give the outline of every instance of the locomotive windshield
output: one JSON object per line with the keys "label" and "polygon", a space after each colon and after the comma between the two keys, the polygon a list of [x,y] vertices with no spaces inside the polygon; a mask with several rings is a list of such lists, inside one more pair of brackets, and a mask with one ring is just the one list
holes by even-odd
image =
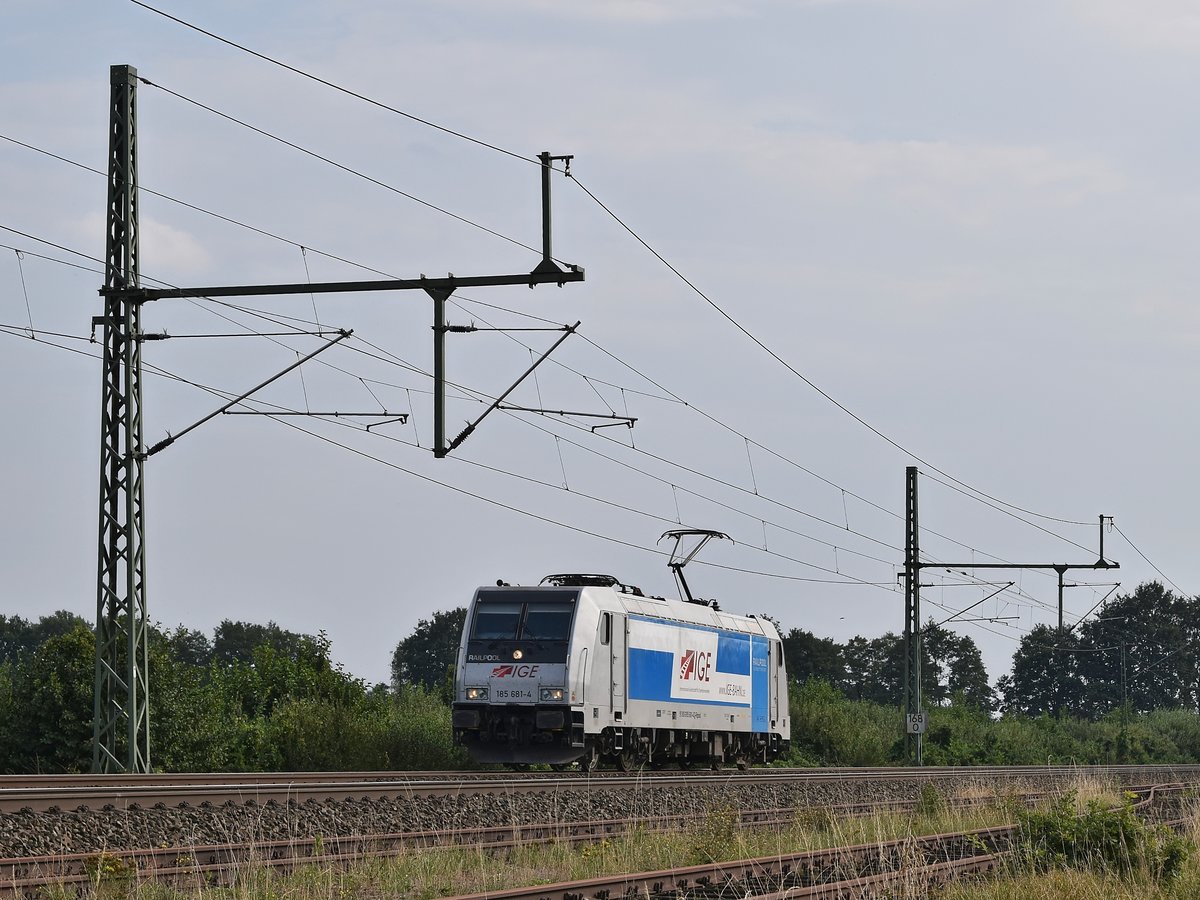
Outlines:
{"label": "locomotive windshield", "polygon": [[506,654],[516,643],[522,647],[527,661],[566,659],[566,646],[570,639],[572,623],[578,590],[547,590],[541,589],[526,591],[503,590],[497,591],[481,590],[478,595],[470,627],[468,646],[469,658],[486,659],[500,650]]}
{"label": "locomotive windshield", "polygon": [[531,604],[528,608],[521,632],[522,637],[529,640],[565,641],[569,639],[574,604]]}
{"label": "locomotive windshield", "polygon": [[522,604],[501,602],[480,603],[477,609],[474,622],[473,638],[477,640],[516,640],[522,614]]}

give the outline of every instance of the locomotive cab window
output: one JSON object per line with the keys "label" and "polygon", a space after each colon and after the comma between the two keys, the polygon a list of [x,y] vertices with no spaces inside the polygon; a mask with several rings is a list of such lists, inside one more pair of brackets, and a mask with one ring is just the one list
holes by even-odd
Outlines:
{"label": "locomotive cab window", "polygon": [[528,640],[565,641],[569,639],[574,606],[566,604],[529,604],[521,631],[521,637]]}
{"label": "locomotive cab window", "polygon": [[472,637],[477,640],[516,640],[522,613],[522,603],[489,602],[478,606],[474,619]]}
{"label": "locomotive cab window", "polygon": [[476,596],[466,650],[468,663],[516,659],[529,663],[565,661],[570,641],[578,590],[481,590]]}

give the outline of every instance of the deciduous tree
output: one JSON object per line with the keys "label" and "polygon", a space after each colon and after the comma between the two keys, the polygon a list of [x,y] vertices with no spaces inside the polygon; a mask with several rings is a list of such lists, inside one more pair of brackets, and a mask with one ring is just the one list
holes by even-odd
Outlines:
{"label": "deciduous tree", "polygon": [[435,612],[431,619],[421,619],[410,635],[399,642],[393,654],[391,666],[393,687],[398,688],[403,685],[419,685],[431,691],[444,683],[454,665],[466,617],[466,607],[459,607],[451,610]]}
{"label": "deciduous tree", "polygon": [[814,678],[822,679],[840,690],[846,682],[846,670],[842,655],[842,647],[832,639],[816,637],[811,631],[792,628],[782,639],[787,673],[790,678],[801,683]]}

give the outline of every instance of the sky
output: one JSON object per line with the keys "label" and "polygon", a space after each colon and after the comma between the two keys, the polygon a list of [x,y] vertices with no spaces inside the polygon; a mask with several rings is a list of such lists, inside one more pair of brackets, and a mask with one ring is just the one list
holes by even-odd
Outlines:
{"label": "sky", "polygon": [[[143,329],[174,337],[145,345],[145,443],[156,444],[321,346],[337,328],[354,335],[263,390],[240,410],[339,413],[337,417],[218,416],[145,462],[148,606],[152,621],[210,631],[225,618],[329,635],[336,660],[368,681],[387,681],[392,649],[423,617],[467,603],[479,584],[533,584],[550,572],[607,572],[656,596],[675,593],[659,536],[674,527],[718,529],[733,540],[710,543],[686,572],[695,594],[837,640],[902,631],[905,466],[918,465],[922,553],[930,563],[1094,563],[1105,515],[1105,555],[1120,572],[1070,571],[1065,618],[1073,624],[1107,595],[1156,578],[1191,596],[1200,582],[1195,461],[1200,309],[1192,297],[1200,200],[1196,116],[1187,88],[1200,78],[1200,11],[1184,0],[668,0],[294,3],[154,0],[157,9],[375,102],[371,104],[124,1],[10,0],[0,44],[0,540],[0,613],[35,618],[61,608],[95,618],[101,344],[88,342],[104,253],[109,66],[129,63],[150,83],[138,85],[142,281],[195,286],[528,273],[540,260],[539,151],[575,157],[553,180],[554,257],[586,269],[583,284],[460,290],[449,321],[485,329],[447,336],[448,430],[454,437],[561,335],[545,329],[582,324],[508,399],[509,405],[636,418],[632,429],[611,419],[497,410],[447,459],[432,458],[432,302],[417,292],[156,301],[143,307]],[[1054,573],[926,569],[921,614],[977,641],[993,679],[1006,671],[1021,635],[1057,619]],[[352,413],[408,413],[406,424]]]}

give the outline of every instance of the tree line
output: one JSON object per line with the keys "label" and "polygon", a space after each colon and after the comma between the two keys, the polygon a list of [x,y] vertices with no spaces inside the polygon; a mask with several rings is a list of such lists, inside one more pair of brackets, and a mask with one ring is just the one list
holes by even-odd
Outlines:
{"label": "tree line", "polygon": [[[328,637],[291,632],[272,622],[266,625],[225,621],[210,636],[184,627],[150,630],[148,653],[152,766],[162,771],[272,771],[454,768],[465,764],[465,757],[451,746],[449,710],[443,700],[415,686],[370,686],[331,661]],[[34,622],[0,615],[0,773],[46,773],[87,771],[91,764],[95,639],[89,623],[69,613],[59,612]]]}
{"label": "tree line", "polygon": [[1012,672],[999,678],[998,687],[1004,710],[1032,715],[1061,712],[1095,721],[1117,707],[1143,713],[1166,708],[1200,712],[1200,598],[1179,597],[1156,581],[1140,585],[1133,593],[1116,597],[1094,616],[1061,633],[1047,626],[1038,626],[1022,639],[1013,659]]}
{"label": "tree line", "polygon": [[[421,620],[392,652],[390,685],[369,685],[331,661],[328,637],[292,632],[277,625],[224,621],[210,635],[183,627],[150,630],[152,764],[165,771],[263,771],[461,767],[467,758],[451,744],[450,711],[454,662],[467,610],[461,606]],[[931,622],[922,630],[924,699],[931,712],[925,759],[931,764],[988,764],[1064,762],[1200,762],[1200,675],[1198,671],[1200,600],[1175,595],[1154,581],[1116,598],[1093,616],[1063,633],[1041,625],[1019,640],[1010,671],[990,686],[975,641]],[[789,675],[794,765],[882,765],[902,762],[903,637],[892,633],[840,643],[801,628],[780,629]],[[61,610],[36,621],[0,616],[0,772],[72,772],[90,768],[95,644],[90,624]]]}
{"label": "tree line", "polygon": [[[1131,593],[1117,596],[1096,614],[1060,634],[1056,628],[1040,625],[1019,639],[1011,670],[991,685],[975,640],[931,621],[922,628],[922,693],[924,702],[933,708],[958,704],[989,712],[1080,717],[1094,721],[1125,705],[1137,713],[1169,708],[1200,711],[1200,599],[1179,597],[1157,582],[1148,582]],[[848,699],[895,707],[903,701],[905,639],[892,631],[871,639],[860,635],[841,643],[800,628],[787,629],[772,619],[781,634],[789,679],[800,684],[813,680],[824,681]],[[460,607],[424,619],[398,644],[392,658],[392,684],[417,684],[446,694],[467,609]]]}

